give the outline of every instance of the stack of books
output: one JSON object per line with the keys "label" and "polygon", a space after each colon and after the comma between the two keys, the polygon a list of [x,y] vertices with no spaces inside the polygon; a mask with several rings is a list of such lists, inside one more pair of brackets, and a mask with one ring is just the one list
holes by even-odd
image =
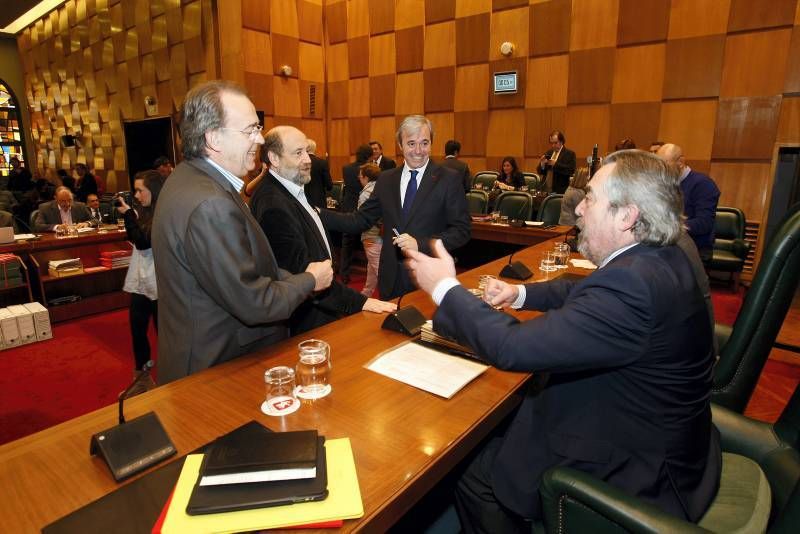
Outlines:
{"label": "stack of books", "polygon": [[16,254],[0,254],[0,285],[5,288],[17,287],[24,283],[20,268],[21,260]]}
{"label": "stack of books", "polygon": [[71,276],[84,273],[82,261],[79,257],[74,259],[52,260],[48,261],[48,271],[51,277],[60,277]]}
{"label": "stack of books", "polygon": [[100,255],[100,262],[102,266],[109,269],[129,266],[132,252],[131,250],[117,250],[115,251],[103,251]]}
{"label": "stack of books", "polygon": [[327,440],[313,430],[275,433],[253,421],[216,440],[205,455],[187,455],[178,483],[152,532],[236,532],[304,525],[317,528],[341,526],[343,520],[363,516],[363,509],[349,439]]}

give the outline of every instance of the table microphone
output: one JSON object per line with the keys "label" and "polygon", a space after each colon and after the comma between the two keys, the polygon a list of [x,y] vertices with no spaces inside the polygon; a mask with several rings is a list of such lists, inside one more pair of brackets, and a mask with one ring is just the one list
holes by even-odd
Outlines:
{"label": "table microphone", "polygon": [[97,433],[90,438],[90,455],[99,455],[108,466],[115,480],[120,481],[141,471],[175,454],[177,450],[166,432],[157,415],[152,411],[128,421],[124,419],[123,407],[124,401],[135,387],[146,377],[154,362],[148,361],[129,386],[119,395],[118,412],[118,425]]}
{"label": "table microphone", "polygon": [[516,217],[512,218],[509,222],[509,226],[514,227],[525,227],[525,220],[522,216],[522,211],[527,208],[528,202],[529,204],[529,199],[526,200],[520,207],[517,211]]}
{"label": "table microphone", "polygon": [[397,304],[397,310],[387,315],[382,324],[381,328],[401,333],[410,336],[415,336],[420,334],[422,325],[426,322],[426,319],[416,307],[410,306],[403,308],[400,305],[406,292],[399,297]]}
{"label": "table microphone", "polygon": [[507,264],[502,269],[498,275],[502,277],[518,280],[526,280],[532,276],[532,272],[520,261],[512,262],[513,256],[516,251],[514,251],[510,256]]}

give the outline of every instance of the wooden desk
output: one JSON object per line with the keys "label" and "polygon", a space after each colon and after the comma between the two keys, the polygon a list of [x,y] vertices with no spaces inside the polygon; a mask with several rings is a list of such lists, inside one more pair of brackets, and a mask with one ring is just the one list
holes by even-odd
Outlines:
{"label": "wooden desk", "polygon": [[[404,336],[379,329],[384,316],[362,312],[252,355],[243,357],[137,396],[126,402],[126,415],[129,419],[155,409],[181,456],[254,418],[275,431],[315,428],[328,438],[349,437],[353,448],[365,512],[363,518],[346,522],[342,530],[385,531],[461,460],[520,402],[522,389],[529,375],[490,369],[448,401],[367,370],[363,366],[378,353],[405,340]],[[0,532],[33,532],[118,488],[101,460],[88,456],[89,436],[116,424],[116,406],[110,406],[0,447],[0,499],[4,510],[0,517]],[[305,404],[298,412],[281,418],[266,417],[258,409],[266,394],[262,376],[268,367],[295,364],[297,341],[312,337],[324,339],[332,346],[332,393],[326,398]],[[458,276],[467,287],[476,287],[480,274],[498,274],[504,258]],[[404,303],[414,304],[429,318],[435,309],[428,296],[418,291],[405,297]],[[548,243],[519,252],[517,258],[532,266]],[[523,318],[535,315],[530,312],[514,313]]]}
{"label": "wooden desk", "polygon": [[39,239],[18,242],[0,247],[0,253],[10,252],[19,255],[27,265],[30,276],[29,284],[35,289],[34,296],[46,307],[48,300],[67,295],[77,295],[82,298],[78,302],[49,307],[52,322],[58,322],[90,314],[126,307],[129,301],[129,296],[122,289],[127,267],[89,273],[58,279],[54,279],[48,275],[47,268],[48,260],[80,257],[85,267],[98,266],[100,252],[131,248],[124,230],[120,231],[115,228],[103,233],[93,232],[84,233],[74,237],[57,238],[53,233],[43,233]]}
{"label": "wooden desk", "polygon": [[555,226],[554,228],[546,229],[539,227],[513,227],[506,225],[472,221],[471,234],[472,239],[477,239],[505,243],[530,246],[540,243],[544,241],[568,234],[574,228],[571,226]]}

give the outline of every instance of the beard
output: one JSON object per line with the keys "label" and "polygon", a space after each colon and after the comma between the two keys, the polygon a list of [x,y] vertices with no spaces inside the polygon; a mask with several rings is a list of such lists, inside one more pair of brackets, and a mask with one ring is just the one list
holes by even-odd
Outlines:
{"label": "beard", "polygon": [[592,250],[589,243],[590,231],[588,232],[585,230],[582,218],[580,218],[576,221],[576,225],[581,232],[578,235],[577,244],[577,248],[580,254],[597,266],[601,264],[604,258],[597,257],[600,255]]}

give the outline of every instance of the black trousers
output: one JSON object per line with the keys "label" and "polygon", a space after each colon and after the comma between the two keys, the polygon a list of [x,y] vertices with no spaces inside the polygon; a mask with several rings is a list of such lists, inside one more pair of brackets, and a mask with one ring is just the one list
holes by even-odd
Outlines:
{"label": "black trousers", "polygon": [[492,489],[492,465],[502,442],[502,438],[493,438],[477,454],[462,475],[457,484],[455,492],[455,504],[462,530],[466,534],[479,533],[493,534],[502,533],[531,532],[532,527],[531,522],[524,519],[505,507],[497,501]]}
{"label": "black trousers", "polygon": [[153,301],[143,295],[135,293],[131,293],[129,313],[129,319],[136,370],[141,370],[146,363],[150,360],[151,354],[151,350],[147,334],[150,318],[152,317],[157,330],[157,301]]}
{"label": "black trousers", "polygon": [[349,279],[350,275],[353,252],[354,249],[360,241],[360,234],[342,234],[340,262],[339,269],[339,275],[344,279]]}

